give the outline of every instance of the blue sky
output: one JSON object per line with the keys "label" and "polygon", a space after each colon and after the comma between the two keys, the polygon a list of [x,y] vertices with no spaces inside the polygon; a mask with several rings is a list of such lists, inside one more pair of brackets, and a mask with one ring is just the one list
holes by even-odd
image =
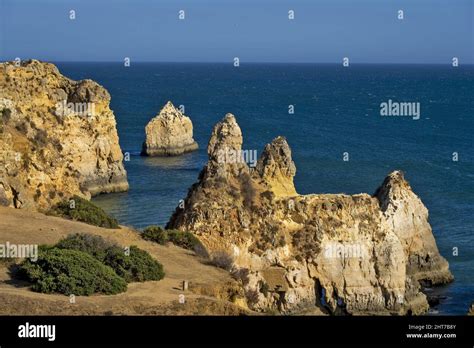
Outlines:
{"label": "blue sky", "polygon": [[[238,56],[242,62],[341,62],[342,57],[349,57],[352,63],[449,63],[455,55],[462,63],[474,63],[474,11],[473,0],[237,0],[24,0],[0,0],[0,59],[5,60],[34,58],[53,61],[123,61],[124,57],[130,57],[132,61],[227,62]],[[397,20],[398,9],[404,10],[405,20]],[[178,12],[185,9],[186,20],[178,20]],[[76,11],[76,20],[70,20],[68,14],[71,9]],[[295,10],[295,20],[288,20],[289,9]]]}

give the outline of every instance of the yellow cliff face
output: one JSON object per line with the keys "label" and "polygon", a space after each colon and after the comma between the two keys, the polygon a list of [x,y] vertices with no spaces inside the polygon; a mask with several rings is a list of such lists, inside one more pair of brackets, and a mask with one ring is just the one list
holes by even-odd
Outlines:
{"label": "yellow cliff face", "polygon": [[253,170],[245,164],[219,161],[216,155],[221,148],[241,150],[242,134],[233,114],[227,116],[214,127],[208,147],[209,161],[201,173],[198,183],[191,188],[185,201],[184,208],[178,207],[168,223],[168,227],[191,231],[200,239],[210,256],[225,252],[233,259],[234,273],[246,272],[243,281],[251,308],[263,311],[276,309],[282,312],[296,311],[316,306],[327,312],[337,314],[419,314],[429,309],[426,297],[420,290],[419,280],[436,284],[453,280],[446,261],[439,253],[428,220],[428,211],[399,171],[391,173],[374,195],[317,194],[297,195],[292,179],[296,172],[289,145],[283,137],[278,137],[267,145]]}
{"label": "yellow cliff face", "polygon": [[46,209],[58,201],[75,194],[88,198],[93,195],[103,192],[123,191],[128,189],[127,176],[122,162],[123,156],[119,144],[115,118],[109,107],[110,96],[104,88],[91,80],[73,81],[63,76],[53,64],[30,60],[18,66],[8,62],[0,64],[0,112],[1,116],[0,141],[0,204],[17,208]]}

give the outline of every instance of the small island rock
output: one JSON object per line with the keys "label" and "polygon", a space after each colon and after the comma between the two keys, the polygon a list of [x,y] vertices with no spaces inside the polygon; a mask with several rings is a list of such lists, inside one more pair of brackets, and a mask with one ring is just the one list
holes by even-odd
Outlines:
{"label": "small island rock", "polygon": [[146,134],[146,138],[142,148],[142,155],[149,156],[174,156],[189,152],[198,149],[198,145],[193,138],[193,127],[190,117],[183,115],[169,100],[156,117],[153,118],[147,125],[145,129]]}

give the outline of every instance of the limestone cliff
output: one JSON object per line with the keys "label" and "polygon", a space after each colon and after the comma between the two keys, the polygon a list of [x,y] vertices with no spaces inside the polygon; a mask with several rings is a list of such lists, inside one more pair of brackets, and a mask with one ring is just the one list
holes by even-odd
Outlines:
{"label": "limestone cliff", "polygon": [[208,148],[209,161],[200,174],[198,182],[192,186],[185,201],[184,208],[178,207],[166,227],[191,231],[198,236],[211,258],[226,252],[233,260],[234,272],[244,283],[250,307],[263,311],[270,308],[285,312],[316,306],[330,313],[341,314],[419,314],[428,309],[427,297],[420,291],[420,280],[435,284],[452,281],[452,277],[446,261],[439,253],[428,222],[428,212],[399,171],[391,173],[374,195],[317,194],[297,195],[293,182],[296,171],[289,145],[283,137],[279,137],[266,146],[254,170],[239,161],[223,161],[217,153],[230,150],[241,151],[242,135],[234,116],[229,114],[214,127]]}
{"label": "limestone cliff", "polygon": [[103,87],[91,80],[74,81],[63,76],[53,64],[33,60],[24,62],[17,66],[13,62],[0,63],[0,204],[17,208],[46,209],[58,201],[75,194],[88,198],[100,193],[128,190],[127,176],[122,162],[123,158],[119,143],[114,114],[109,107],[110,95]]}
{"label": "limestone cliff", "polygon": [[153,118],[147,125],[145,129],[146,137],[142,150],[142,155],[155,156],[173,156],[178,155],[198,149],[198,145],[193,138],[193,127],[190,117],[183,115],[169,100],[156,117]]}

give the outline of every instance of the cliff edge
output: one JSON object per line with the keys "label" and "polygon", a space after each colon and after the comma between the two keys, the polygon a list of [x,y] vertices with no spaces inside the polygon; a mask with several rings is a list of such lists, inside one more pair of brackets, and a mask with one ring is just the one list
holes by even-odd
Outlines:
{"label": "cliff edge", "polygon": [[87,198],[100,193],[123,191],[128,189],[127,175],[123,163],[123,157],[119,142],[114,114],[109,107],[110,95],[103,87],[91,80],[74,81],[62,75],[53,64],[31,60],[17,64],[9,62],[0,63],[0,204],[16,208],[47,209],[56,202],[76,194]]}

